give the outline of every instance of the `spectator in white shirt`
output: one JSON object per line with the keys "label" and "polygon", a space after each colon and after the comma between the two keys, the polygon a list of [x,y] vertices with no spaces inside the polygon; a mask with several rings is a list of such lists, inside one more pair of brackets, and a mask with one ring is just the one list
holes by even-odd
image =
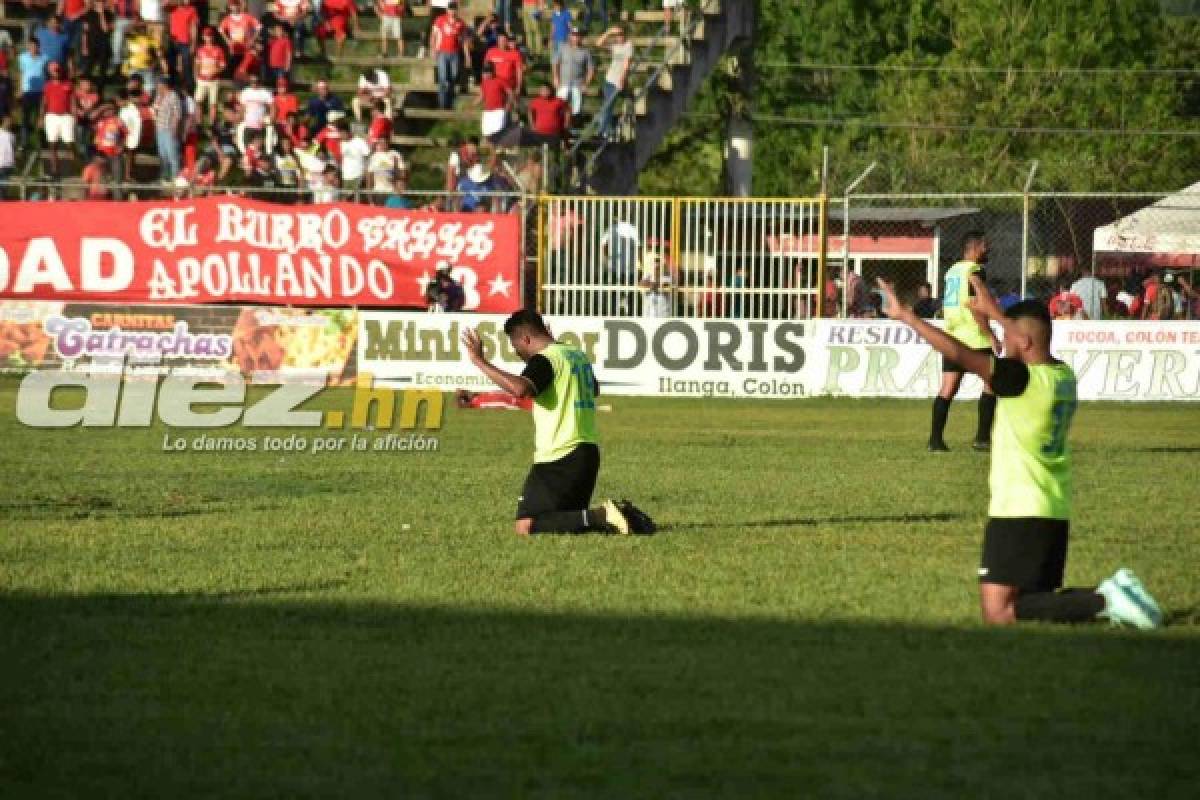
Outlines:
{"label": "spectator in white shirt", "polygon": [[[356,128],[353,134],[343,140],[341,146],[341,170],[342,188],[353,199],[358,200],[367,166],[367,161],[371,154],[371,147],[367,142],[360,129]],[[347,131],[343,130],[344,136]]]}
{"label": "spectator in white shirt", "polygon": [[246,136],[247,131],[260,131],[264,133],[264,145],[266,153],[272,153],[275,145],[275,132],[273,126],[268,125],[274,96],[271,91],[261,86],[259,77],[256,72],[250,76],[250,84],[237,95],[238,103],[242,110],[242,120],[238,127],[238,145],[241,151],[245,152]]}
{"label": "spectator in white shirt", "polygon": [[401,178],[407,171],[407,165],[400,153],[390,149],[386,140],[380,139],[373,144],[373,151],[367,163],[367,170],[370,180],[370,188],[379,202],[383,202],[386,196],[394,192],[397,180]]}
{"label": "spectator in white shirt", "polygon": [[365,109],[373,109],[376,100],[382,100],[386,103],[385,113],[389,119],[393,116],[390,79],[388,74],[385,70],[378,68],[368,68],[359,76],[356,95],[352,100],[352,110],[356,121],[362,122]]}
{"label": "spectator in white shirt", "polygon": [[1081,277],[1071,285],[1070,292],[1080,298],[1088,320],[1099,320],[1104,318],[1103,312],[1107,298],[1107,288],[1104,283],[1093,275],[1088,274]]}

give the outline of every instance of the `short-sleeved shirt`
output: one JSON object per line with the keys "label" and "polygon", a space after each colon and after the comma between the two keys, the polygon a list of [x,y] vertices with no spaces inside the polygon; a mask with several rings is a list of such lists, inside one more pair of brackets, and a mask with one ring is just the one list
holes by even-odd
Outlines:
{"label": "short-sleeved shirt", "polygon": [[626,41],[621,44],[612,46],[611,51],[613,59],[606,74],[606,82],[618,88],[623,88],[626,76],[624,74],[626,65],[632,60],[634,53],[633,42]]}
{"label": "short-sleeved shirt", "polygon": [[405,4],[404,0],[380,0],[380,6],[382,10],[382,16],[391,17],[402,17],[405,10]]}
{"label": "short-sleeved shirt", "polygon": [[570,11],[564,8],[563,10],[552,12],[551,19],[552,41],[561,43],[567,41],[569,36],[572,25],[572,16]]}
{"label": "short-sleeved shirt", "polygon": [[69,114],[71,110],[71,98],[73,91],[73,87],[70,81],[59,79],[47,81],[43,89],[43,95],[46,113],[60,115]]}
{"label": "short-sleeved shirt", "polygon": [[283,69],[288,67],[291,58],[293,54],[293,46],[291,40],[288,36],[284,35],[275,38],[270,41],[268,47],[268,66],[273,69]]}
{"label": "short-sleeved shirt", "polygon": [[535,395],[532,413],[535,427],[534,463],[545,463],[560,460],[582,443],[598,443],[595,419],[595,399],[598,389],[590,363],[584,351],[555,342],[529,360],[522,375],[533,387]]}
{"label": "short-sleeved shirt", "polygon": [[562,84],[568,86],[574,86],[582,84],[590,70],[594,69],[593,59],[590,52],[587,48],[566,44],[558,49],[553,59],[559,70],[559,77]]}
{"label": "short-sleeved shirt", "polygon": [[170,12],[168,24],[171,39],[180,44],[190,44],[193,25],[198,27],[199,16],[195,7],[191,5],[177,6]]}
{"label": "short-sleeved shirt", "polygon": [[259,21],[247,13],[231,13],[221,20],[219,28],[229,42],[232,49],[239,51],[244,50],[254,38],[260,27]]}
{"label": "short-sleeved shirt", "polygon": [[483,78],[480,87],[484,110],[488,111],[504,109],[506,107],[510,89],[508,85],[501,78],[488,76]]}
{"label": "short-sleeved shirt", "polygon": [[214,44],[212,45],[202,45],[197,49],[194,61],[196,76],[202,80],[215,80],[219,78],[226,65],[226,60],[223,49]]}
{"label": "short-sleeved shirt", "polygon": [[434,29],[438,31],[440,35],[437,51],[443,53],[456,53],[461,51],[463,46],[463,40],[466,34],[466,25],[460,18],[451,18],[448,14],[440,17],[434,24]]}
{"label": "short-sleeved shirt", "polygon": [[243,121],[247,127],[257,129],[262,128],[266,124],[268,113],[274,101],[272,93],[263,87],[248,87],[240,92],[237,98],[244,111]]}
{"label": "short-sleeved shirt", "polygon": [[520,73],[523,62],[520,52],[514,49],[504,50],[498,47],[493,47],[487,51],[483,60],[484,64],[494,64],[496,77],[505,82],[511,89],[517,89]]}
{"label": "short-sleeved shirt", "polygon": [[127,133],[121,121],[116,117],[107,117],[97,122],[94,135],[94,144],[97,150],[107,156],[118,156],[122,151]]}
{"label": "short-sleeved shirt", "polygon": [[379,69],[374,69],[374,80],[369,80],[364,76],[360,75],[357,85],[357,89],[367,91],[374,99],[385,99],[389,96],[391,88],[390,78],[387,72]]}
{"label": "short-sleeved shirt", "polygon": [[560,136],[565,132],[568,113],[568,107],[562,99],[553,96],[548,98],[538,97],[530,101],[529,110],[535,132],[547,136]]}
{"label": "short-sleeved shirt", "polygon": [[40,45],[41,53],[46,56],[48,60],[61,63],[66,62],[69,40],[68,34],[62,29],[56,32],[44,26],[38,28],[34,34]]}
{"label": "short-sleeved shirt", "polygon": [[988,516],[995,518],[1026,518],[1069,519],[1071,510],[1071,461],[1066,439],[1077,404],[1076,378],[1069,365],[1056,361],[1045,364],[1025,364],[1016,359],[994,357],[990,383],[998,399],[992,438],[992,454],[989,481],[991,496]]}
{"label": "short-sleeved shirt", "polygon": [[18,59],[18,64],[20,71],[20,93],[42,93],[46,78],[46,67],[50,60],[42,52],[35,56],[28,52],[23,52]]}
{"label": "short-sleeved shirt", "polygon": [[991,338],[988,331],[981,327],[968,307],[967,302],[973,293],[969,278],[978,273],[982,278],[982,270],[979,264],[965,260],[954,264],[946,274],[943,295],[943,311],[946,332],[969,348],[976,349],[991,347]]}

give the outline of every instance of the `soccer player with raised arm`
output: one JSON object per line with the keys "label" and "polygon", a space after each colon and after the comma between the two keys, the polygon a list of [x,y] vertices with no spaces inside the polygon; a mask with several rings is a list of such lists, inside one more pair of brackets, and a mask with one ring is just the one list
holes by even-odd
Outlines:
{"label": "soccer player with raised arm", "polygon": [[[943,313],[946,332],[970,350],[980,354],[990,354],[998,344],[985,318],[968,303],[976,285],[971,279],[975,276],[981,276],[988,259],[989,249],[988,241],[982,232],[967,233],[964,242],[962,259],[950,268],[945,277],[943,297]],[[960,387],[964,372],[969,370],[957,360],[944,355],[940,390],[933,403],[931,429],[928,448],[931,452],[943,452],[949,450],[944,441],[944,432],[952,402]],[[990,446],[996,399],[985,379],[985,387],[978,403],[978,423],[973,447],[977,450],[986,451]],[[979,291],[986,292],[981,281]]]}
{"label": "soccer player with raised arm", "polygon": [[976,291],[969,307],[987,319],[997,321],[1003,330],[1005,358],[976,350],[919,318],[911,309],[900,305],[890,284],[879,279],[887,316],[909,325],[943,355],[989,382],[998,399],[990,467],[990,503],[979,576],[983,620],[990,624],[1010,624],[1020,620],[1070,623],[1106,618],[1117,624],[1154,629],[1162,624],[1162,611],[1132,571],[1122,568],[1097,588],[1061,590],[1066,559],[1071,505],[1071,462],[1066,440],[1077,402],[1075,376],[1070,366],[1051,356],[1052,321],[1046,308],[1033,300],[1019,303],[1002,312],[977,275],[970,277]]}
{"label": "soccer player with raised arm", "polygon": [[603,532],[608,533],[654,533],[655,527],[652,519],[629,502],[607,500],[599,507],[589,508],[599,469],[600,457],[595,420],[598,385],[585,352],[556,341],[540,315],[531,311],[517,311],[505,322],[504,331],[514,349],[527,366],[519,376],[496,367],[486,358],[478,332],[468,328],[461,337],[472,362],[491,381],[515,398],[533,398],[535,437],[534,463],[526,479],[517,509],[515,529],[518,534]]}

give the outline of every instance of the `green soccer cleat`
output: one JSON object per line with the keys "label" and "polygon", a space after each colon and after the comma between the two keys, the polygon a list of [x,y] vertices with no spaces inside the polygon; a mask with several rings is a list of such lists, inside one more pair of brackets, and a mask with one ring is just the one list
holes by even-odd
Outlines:
{"label": "green soccer cleat", "polygon": [[1138,582],[1136,591],[1130,583],[1138,580],[1127,570],[1119,570],[1114,576],[1102,582],[1096,591],[1105,598],[1105,609],[1102,615],[1108,618],[1114,626],[1130,626],[1145,630],[1161,627],[1162,616],[1161,611],[1153,599]]}
{"label": "green soccer cleat", "polygon": [[627,535],[632,532],[632,527],[630,521],[616,503],[611,499],[606,499],[603,505],[607,525],[615,532],[620,534]]}

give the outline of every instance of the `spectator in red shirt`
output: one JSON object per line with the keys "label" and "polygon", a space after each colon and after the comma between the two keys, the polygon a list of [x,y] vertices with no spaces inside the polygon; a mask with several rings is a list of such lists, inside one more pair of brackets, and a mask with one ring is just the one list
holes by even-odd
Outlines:
{"label": "spectator in red shirt", "polygon": [[193,59],[198,39],[200,23],[199,15],[191,0],[178,0],[178,4],[170,11],[168,18],[168,37],[166,55],[171,74],[180,79],[182,88],[189,89],[193,86]]}
{"label": "spectator in red shirt", "polygon": [[374,0],[375,11],[380,20],[380,53],[383,58],[388,57],[388,46],[389,40],[395,40],[397,47],[397,56],[404,57],[403,20],[406,10],[406,0]]}
{"label": "spectator in red shirt", "polygon": [[557,145],[561,144],[567,134],[570,117],[570,109],[566,102],[554,94],[553,86],[545,82],[538,88],[538,96],[529,103],[528,112],[534,140],[538,143]]}
{"label": "spectator in red shirt", "polygon": [[252,15],[245,12],[239,0],[231,0],[229,7],[229,13],[219,22],[219,30],[225,42],[227,50],[232,61],[236,63],[247,53],[251,44],[259,35],[261,28],[259,21]]}
{"label": "spectator in red shirt", "polygon": [[47,66],[47,79],[43,87],[42,102],[42,124],[51,155],[51,172],[53,176],[59,176],[58,147],[60,143],[68,145],[68,153],[75,140],[75,118],[72,112],[72,102],[74,87],[71,81],[63,77],[63,68],[56,62],[50,62]]}
{"label": "spectator in red shirt", "polygon": [[331,37],[335,40],[336,50],[335,56],[339,57],[343,54],[344,45],[352,26],[355,36],[362,35],[359,26],[357,7],[354,0],[322,0],[320,11],[323,21],[317,29],[317,36],[320,44],[322,55],[326,55],[326,39]]}
{"label": "spectator in red shirt", "polygon": [[451,3],[433,25],[431,36],[431,49],[434,54],[439,91],[439,106],[444,109],[454,108],[455,89],[464,64],[470,69],[471,64],[470,45],[467,27],[459,17],[456,3]]}
{"label": "spectator in red shirt", "polygon": [[107,163],[107,172],[116,181],[126,174],[125,155],[125,148],[128,132],[118,117],[112,105],[106,104],[101,107],[99,118],[96,123],[93,142],[93,147],[97,155],[103,157]]}
{"label": "spectator in red shirt", "polygon": [[389,113],[387,104],[382,100],[377,100],[372,111],[372,117],[367,136],[368,143],[373,147],[378,140],[390,143],[393,131],[393,123]]}
{"label": "spectator in red shirt", "polygon": [[275,94],[272,106],[272,116],[276,123],[285,123],[289,117],[293,117],[299,113],[299,98],[290,91],[290,84],[288,78],[280,75],[275,81]]}
{"label": "spectator in red shirt", "polygon": [[311,24],[309,19],[311,10],[308,0],[276,0],[274,14],[277,19],[281,20],[292,35],[294,53],[303,55],[305,38],[311,33]]}
{"label": "spectator in red shirt", "polygon": [[508,114],[515,102],[514,94],[508,83],[498,77],[493,63],[485,63],[480,84],[480,95],[477,102],[482,105],[481,131],[484,136],[489,138],[496,137],[506,129],[508,122]]}
{"label": "spectator in red shirt", "polygon": [[196,88],[194,97],[198,115],[202,105],[207,105],[209,125],[215,124],[220,92],[219,82],[227,66],[225,51],[216,44],[216,34],[213,28],[206,27],[202,35],[201,43],[195,54],[194,63],[196,82]]}
{"label": "spectator in red shirt", "polygon": [[277,82],[279,78],[290,78],[293,56],[293,47],[291,39],[286,34],[281,23],[277,22],[271,26],[271,36],[267,48],[267,56],[268,78],[271,83]]}
{"label": "spectator in red shirt", "polygon": [[495,68],[495,73],[498,78],[506,83],[516,96],[521,94],[524,75],[524,63],[520,51],[515,48],[511,39],[502,32],[497,39],[497,44],[486,52],[484,56],[484,64],[492,64]]}

